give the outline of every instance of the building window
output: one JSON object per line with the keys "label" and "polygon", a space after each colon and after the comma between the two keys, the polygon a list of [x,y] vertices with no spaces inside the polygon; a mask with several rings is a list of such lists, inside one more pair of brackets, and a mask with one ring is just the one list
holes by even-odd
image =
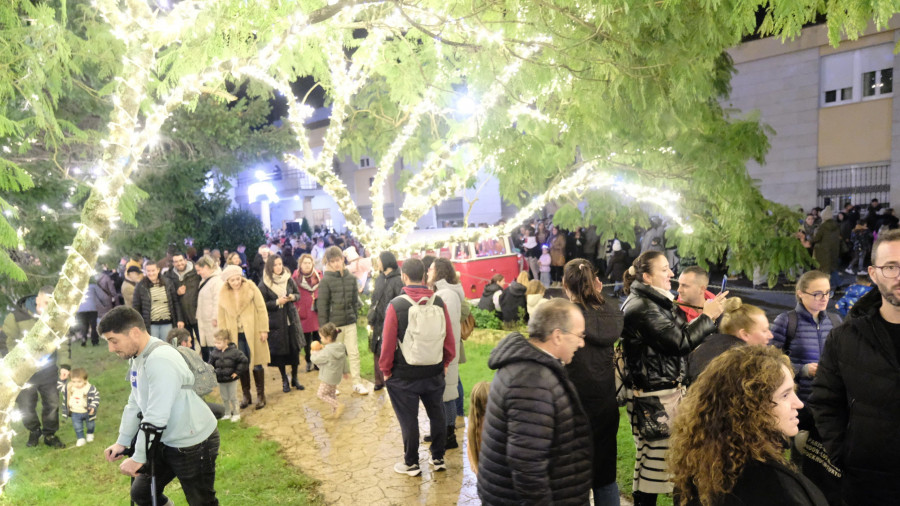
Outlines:
{"label": "building window", "polygon": [[862,84],[863,97],[869,97],[892,93],[892,68],[877,70],[863,73]]}
{"label": "building window", "polygon": [[893,53],[893,43],[833,54],[822,57],[820,66],[821,106],[830,106],[886,97],[892,95]]}
{"label": "building window", "polygon": [[365,168],[370,167],[372,166],[371,159],[368,157],[362,157],[360,160],[360,168]]}
{"label": "building window", "polygon": [[819,168],[817,176],[817,204],[823,207],[830,203],[834,207],[842,208],[846,202],[865,205],[873,198],[879,199],[883,204],[890,201],[890,162]]}

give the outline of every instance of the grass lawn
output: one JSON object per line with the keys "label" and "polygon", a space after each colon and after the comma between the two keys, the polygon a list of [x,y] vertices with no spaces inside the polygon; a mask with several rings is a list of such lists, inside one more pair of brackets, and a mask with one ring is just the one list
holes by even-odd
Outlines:
{"label": "grass lawn", "polygon": [[[12,478],[0,500],[0,505],[51,504],[82,505],[113,504],[129,504],[129,478],[118,473],[118,463],[107,463],[102,453],[117,437],[119,422],[130,388],[126,378],[128,363],[108,352],[106,346],[73,347],[73,366],[88,369],[89,381],[97,387],[101,397],[96,430],[96,441],[79,448],[75,448],[75,435],[70,422],[61,420],[58,435],[68,447],[61,450],[50,449],[42,443],[36,448],[26,448],[27,432],[19,422],[12,427],[17,433],[13,440],[15,452],[11,465]],[[221,445],[217,463],[216,491],[222,505],[241,505],[251,503],[274,504],[323,504],[316,492],[316,482],[288,465],[279,453],[279,444],[262,438],[258,429],[246,427],[241,423],[219,422]],[[176,504],[186,504],[177,479],[165,489]]]}

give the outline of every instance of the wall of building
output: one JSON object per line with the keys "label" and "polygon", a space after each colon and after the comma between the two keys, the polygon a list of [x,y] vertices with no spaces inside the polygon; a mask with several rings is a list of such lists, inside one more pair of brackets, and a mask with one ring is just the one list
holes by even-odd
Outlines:
{"label": "wall of building", "polygon": [[[791,206],[799,206],[807,209],[821,203],[821,197],[817,197],[820,169],[880,163],[896,165],[900,151],[896,140],[900,117],[897,104],[891,98],[859,99],[845,105],[823,104],[823,57],[896,42],[900,17],[894,16],[887,29],[880,32],[870,25],[864,36],[854,41],[844,41],[836,48],[829,46],[826,26],[807,27],[799,38],[790,41],[770,38],[748,42],[730,50],[737,72],[732,81],[732,94],[722,105],[740,110],[743,115],[758,113],[761,121],[776,130],[770,137],[771,148],[763,165],[750,161],[747,166],[749,174],[759,181],[760,190],[767,199]],[[898,170],[891,170],[891,196],[900,195]],[[849,79],[861,79],[861,75],[852,75]]]}

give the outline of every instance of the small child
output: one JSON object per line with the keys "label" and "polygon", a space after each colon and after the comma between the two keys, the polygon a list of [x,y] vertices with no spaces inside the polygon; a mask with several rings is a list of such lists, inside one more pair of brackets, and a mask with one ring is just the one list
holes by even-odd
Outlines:
{"label": "small child", "polygon": [[490,383],[482,381],[475,384],[470,393],[470,410],[468,424],[468,436],[467,449],[470,466],[474,474],[477,474],[478,470],[479,455],[484,421],[490,389]]}
{"label": "small child", "polygon": [[249,365],[249,359],[236,347],[228,329],[220,329],[214,335],[214,345],[215,349],[210,352],[209,362],[215,369],[220,393],[226,408],[225,417],[230,417],[231,422],[238,422],[240,418],[240,409],[237,394],[237,380],[242,373],[248,371]]}
{"label": "small child", "polygon": [[317,393],[318,398],[332,406],[332,418],[338,418],[343,412],[345,407],[343,403],[338,402],[336,397],[337,387],[341,380],[342,372],[344,379],[348,379],[350,370],[347,359],[347,351],[344,344],[335,342],[340,331],[333,323],[328,323],[319,328],[319,335],[321,339],[321,343],[313,341],[311,348],[312,352],[311,357],[312,362],[319,368],[319,374],[320,384]]}
{"label": "small child", "polygon": [[[62,413],[63,418],[71,416],[73,425],[77,438],[76,446],[80,447],[94,440],[95,423],[100,399],[99,393],[95,386],[88,383],[88,374],[84,368],[76,368],[71,371],[66,379],[59,379],[58,388],[63,394]],[[85,425],[88,433],[85,435]]]}
{"label": "small child", "polygon": [[540,280],[545,288],[550,286],[551,282],[551,257],[549,253],[549,245],[542,245],[542,254],[539,259],[540,269]]}
{"label": "small child", "polygon": [[836,304],[836,308],[842,317],[846,317],[849,311],[858,300],[872,289],[871,283],[868,277],[864,275],[858,275],[856,278],[855,284],[850,285],[847,289],[845,294]]}

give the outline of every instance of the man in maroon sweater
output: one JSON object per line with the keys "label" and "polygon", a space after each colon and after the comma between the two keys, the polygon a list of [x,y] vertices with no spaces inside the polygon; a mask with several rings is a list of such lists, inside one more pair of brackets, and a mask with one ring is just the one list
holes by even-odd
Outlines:
{"label": "man in maroon sweater", "polygon": [[[402,295],[391,300],[386,312],[382,338],[382,349],[379,363],[394,410],[400,425],[404,447],[404,461],[396,464],[393,469],[399,473],[417,477],[421,472],[418,461],[419,434],[418,421],[418,404],[421,399],[429,419],[432,438],[431,451],[431,463],[435,471],[445,471],[444,457],[446,441],[446,426],[442,400],[445,387],[445,374],[448,366],[455,356],[455,342],[449,315],[440,297],[435,297],[434,305],[443,307],[445,335],[443,341],[443,360],[433,365],[409,365],[397,343],[403,340],[407,329],[409,311],[412,306],[409,300]],[[426,270],[421,260],[413,258],[404,261],[401,270],[404,294],[423,306],[435,293],[425,286]]]}

